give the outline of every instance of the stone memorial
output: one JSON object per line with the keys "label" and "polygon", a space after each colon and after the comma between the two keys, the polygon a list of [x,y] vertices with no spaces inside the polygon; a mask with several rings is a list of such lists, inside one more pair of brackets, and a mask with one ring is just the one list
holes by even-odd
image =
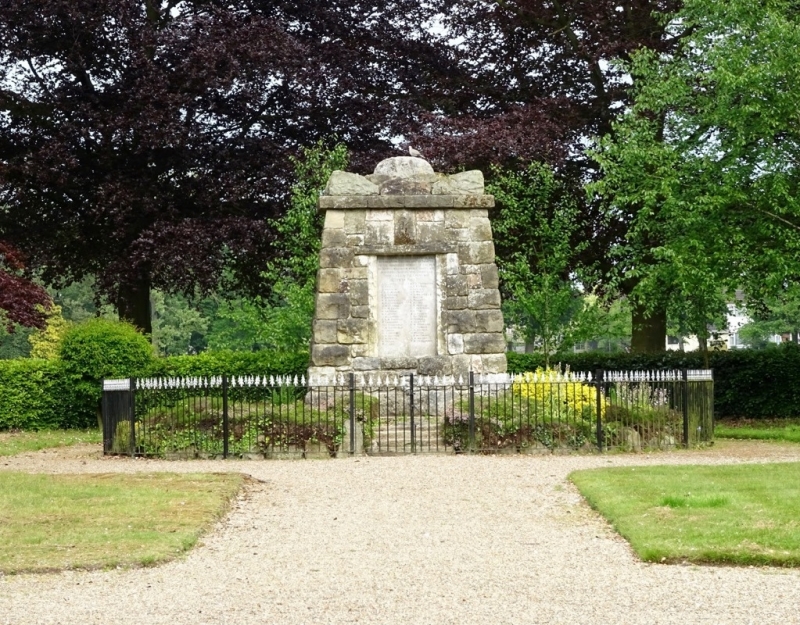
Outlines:
{"label": "stone memorial", "polygon": [[488,210],[494,206],[494,197],[484,194],[483,174],[476,170],[448,176],[436,173],[425,159],[415,157],[396,157],[381,161],[370,176],[338,171],[332,173],[318,206],[325,214],[318,277],[309,376],[330,376],[345,372],[435,375],[465,375],[469,373],[505,373],[506,367],[504,327]]}

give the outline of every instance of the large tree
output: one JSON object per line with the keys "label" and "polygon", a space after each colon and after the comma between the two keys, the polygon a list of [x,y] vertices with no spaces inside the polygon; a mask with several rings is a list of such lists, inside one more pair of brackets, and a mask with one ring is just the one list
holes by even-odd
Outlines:
{"label": "large tree", "polygon": [[448,98],[446,85],[459,75],[449,59],[450,51],[432,45],[420,25],[419,6],[409,0],[389,1],[380,11],[359,0],[325,2],[172,0],[11,0],[0,5],[0,207],[0,235],[21,249],[46,282],[57,285],[95,275],[100,297],[116,304],[121,316],[150,331],[150,288],[191,293],[216,286],[225,265],[233,268],[234,284],[255,291],[267,288],[259,270],[273,253],[270,221],[285,209],[292,180],[289,156],[322,137],[336,135],[350,146],[357,167],[391,152],[390,138],[423,124],[421,112]]}
{"label": "large tree", "polygon": [[30,279],[30,275],[26,274],[23,259],[19,252],[9,245],[0,241],[0,324],[4,324],[7,331],[13,332],[15,324],[29,327],[44,328],[46,321],[46,311],[51,305],[51,300],[46,291]]}

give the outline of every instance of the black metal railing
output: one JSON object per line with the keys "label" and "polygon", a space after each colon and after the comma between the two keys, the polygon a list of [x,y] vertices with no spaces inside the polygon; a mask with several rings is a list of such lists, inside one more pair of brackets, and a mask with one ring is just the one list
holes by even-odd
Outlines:
{"label": "black metal railing", "polygon": [[707,442],[713,439],[713,380],[710,370],[568,373],[540,372],[517,375],[415,376],[338,374],[335,379],[241,376],[128,379],[105,381],[103,401],[104,452],[167,457],[264,457],[269,458],[330,457],[366,453],[375,455],[436,452],[475,453],[546,453],[562,451],[585,451],[667,449]]}

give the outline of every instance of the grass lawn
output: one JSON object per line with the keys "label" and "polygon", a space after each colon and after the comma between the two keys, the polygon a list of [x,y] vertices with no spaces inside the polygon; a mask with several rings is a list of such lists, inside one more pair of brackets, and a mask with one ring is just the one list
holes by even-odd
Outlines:
{"label": "grass lawn", "polygon": [[75,568],[98,568],[118,566],[146,566],[168,560],[192,547],[203,532],[228,509],[229,502],[242,486],[244,476],[237,474],[135,474],[53,475],[0,472],[0,573],[36,572]]}
{"label": "grass lawn", "polygon": [[773,419],[757,420],[745,419],[733,421],[720,421],[715,424],[715,438],[783,441],[800,443],[800,419]]}
{"label": "grass lawn", "polygon": [[102,434],[100,430],[94,430],[55,430],[8,432],[0,432],[0,456],[5,456],[48,448],[66,446],[81,443],[102,443]]}
{"label": "grass lawn", "polygon": [[573,472],[570,477],[590,504],[603,515],[645,561],[660,562],[728,563],[750,565],[800,566],[800,463],[781,463],[722,466],[673,466],[614,468]]}

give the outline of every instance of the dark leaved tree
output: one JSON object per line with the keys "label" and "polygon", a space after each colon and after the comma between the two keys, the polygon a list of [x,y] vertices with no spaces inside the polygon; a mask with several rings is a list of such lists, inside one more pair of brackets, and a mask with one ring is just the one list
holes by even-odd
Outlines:
{"label": "dark leaved tree", "polygon": [[0,240],[0,322],[4,322],[8,331],[12,332],[15,324],[31,327],[43,328],[46,322],[45,309],[50,307],[51,301],[45,290],[31,281],[23,274],[24,266],[21,256],[11,247]]}

